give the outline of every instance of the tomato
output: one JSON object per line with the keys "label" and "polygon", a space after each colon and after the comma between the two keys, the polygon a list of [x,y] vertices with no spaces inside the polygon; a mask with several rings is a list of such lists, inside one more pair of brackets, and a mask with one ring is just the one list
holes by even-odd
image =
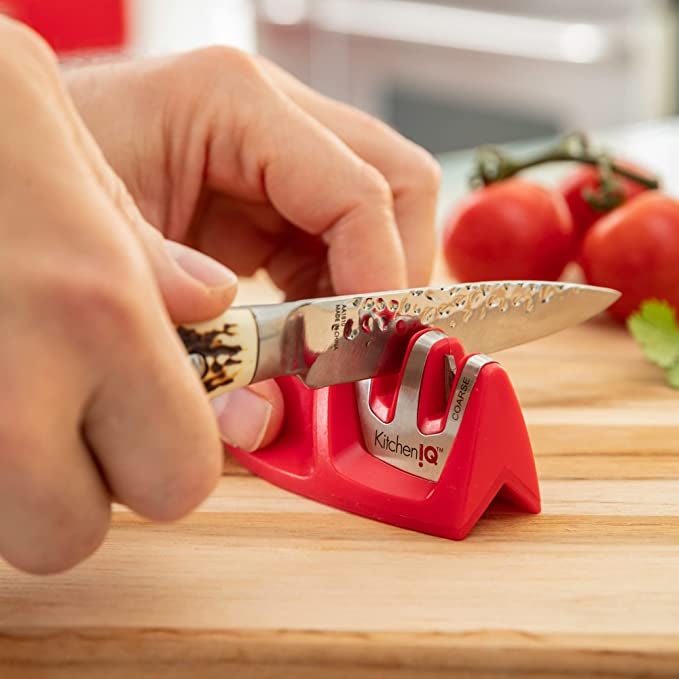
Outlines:
{"label": "tomato", "polygon": [[542,186],[519,179],[509,179],[477,189],[462,200],[447,221],[443,236],[444,255],[452,274],[460,281],[511,279],[557,280],[573,253],[574,231],[567,205],[559,193]]}
{"label": "tomato", "polygon": [[[593,165],[582,164],[559,184],[559,190],[565,199],[572,217],[577,240],[583,238],[588,229],[608,212],[595,210],[583,196],[583,192],[591,191],[597,193],[600,188],[600,180],[599,169]],[[625,177],[616,175],[615,179],[619,184],[623,197],[624,202],[647,190],[645,186]],[[648,172],[625,161],[619,162],[615,161],[622,167],[642,175],[650,176]]]}
{"label": "tomato", "polygon": [[586,280],[591,284],[612,287],[622,292],[622,297],[608,310],[615,318],[624,319],[638,308],[642,301],[652,298],[664,300],[679,310],[679,201],[656,191],[643,193],[599,220],[588,232],[582,246],[581,261]]}

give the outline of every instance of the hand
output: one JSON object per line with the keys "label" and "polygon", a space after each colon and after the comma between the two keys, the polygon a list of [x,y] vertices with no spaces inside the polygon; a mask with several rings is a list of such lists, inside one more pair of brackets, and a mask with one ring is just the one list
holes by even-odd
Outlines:
{"label": "hand", "polygon": [[[145,217],[168,237],[192,245],[246,276],[263,267],[288,298],[392,289],[426,284],[430,278],[434,246],[434,220],[439,178],[439,168],[427,153],[368,115],[320,96],[265,60],[221,47],[158,60],[88,67],[67,73],[69,89],[79,110],[112,165],[124,181]],[[214,401],[225,441],[252,450],[274,438],[282,419],[283,401],[274,383],[266,383],[227,394]]]}
{"label": "hand", "polygon": [[331,289],[340,294],[427,284],[431,274],[434,245],[434,220],[439,178],[438,166],[429,154],[370,116],[317,94],[266,60],[220,46],[170,58],[86,67],[67,73],[67,84],[81,115],[148,220],[170,238],[195,244],[242,276],[264,267],[289,298],[331,293]]}
{"label": "hand", "polygon": [[97,547],[107,531],[112,496],[146,517],[163,520],[182,516],[204,499],[219,478],[222,451],[217,429],[202,386],[190,366],[172,323],[211,317],[225,310],[236,292],[236,277],[218,263],[182,245],[167,243],[140,215],[120,179],[113,173],[75,110],[62,83],[54,57],[44,43],[19,24],[0,18],[0,307],[0,377],[0,555],[19,568],[38,573],[58,571],[77,563]]}

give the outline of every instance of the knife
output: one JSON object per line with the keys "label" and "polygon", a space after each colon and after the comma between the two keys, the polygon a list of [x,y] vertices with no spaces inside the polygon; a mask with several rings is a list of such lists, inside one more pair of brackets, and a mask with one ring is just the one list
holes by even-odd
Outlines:
{"label": "knife", "polygon": [[398,371],[410,337],[421,328],[432,327],[457,338],[468,352],[489,353],[537,339],[588,319],[618,300],[620,293],[612,289],[569,283],[537,281],[492,281],[348,296],[330,297],[275,304],[231,308],[217,318],[196,324],[178,326],[178,332],[210,397],[232,389],[273,377],[297,375],[311,388],[358,380]]}

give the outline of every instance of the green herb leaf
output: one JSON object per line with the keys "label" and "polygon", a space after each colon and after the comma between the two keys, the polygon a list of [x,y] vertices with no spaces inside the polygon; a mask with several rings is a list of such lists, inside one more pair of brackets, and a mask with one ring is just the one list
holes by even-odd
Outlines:
{"label": "green herb leaf", "polygon": [[654,300],[649,300],[642,303],[640,310],[628,318],[628,327],[632,335],[641,346],[649,360],[667,369],[679,360],[679,327],[676,322],[674,310],[665,302]]}
{"label": "green herb leaf", "polygon": [[667,378],[670,385],[671,386],[676,389],[679,389],[679,360],[667,370]]}

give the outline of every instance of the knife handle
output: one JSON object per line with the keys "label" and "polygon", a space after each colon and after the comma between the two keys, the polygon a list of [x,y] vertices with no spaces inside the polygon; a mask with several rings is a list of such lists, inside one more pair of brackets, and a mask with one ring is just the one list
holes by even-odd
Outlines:
{"label": "knife handle", "polygon": [[191,363],[203,382],[210,398],[230,390],[247,385],[252,381],[257,366],[258,350],[258,330],[254,315],[248,308],[232,308],[216,318],[203,322],[178,326],[178,333],[188,352]]}

